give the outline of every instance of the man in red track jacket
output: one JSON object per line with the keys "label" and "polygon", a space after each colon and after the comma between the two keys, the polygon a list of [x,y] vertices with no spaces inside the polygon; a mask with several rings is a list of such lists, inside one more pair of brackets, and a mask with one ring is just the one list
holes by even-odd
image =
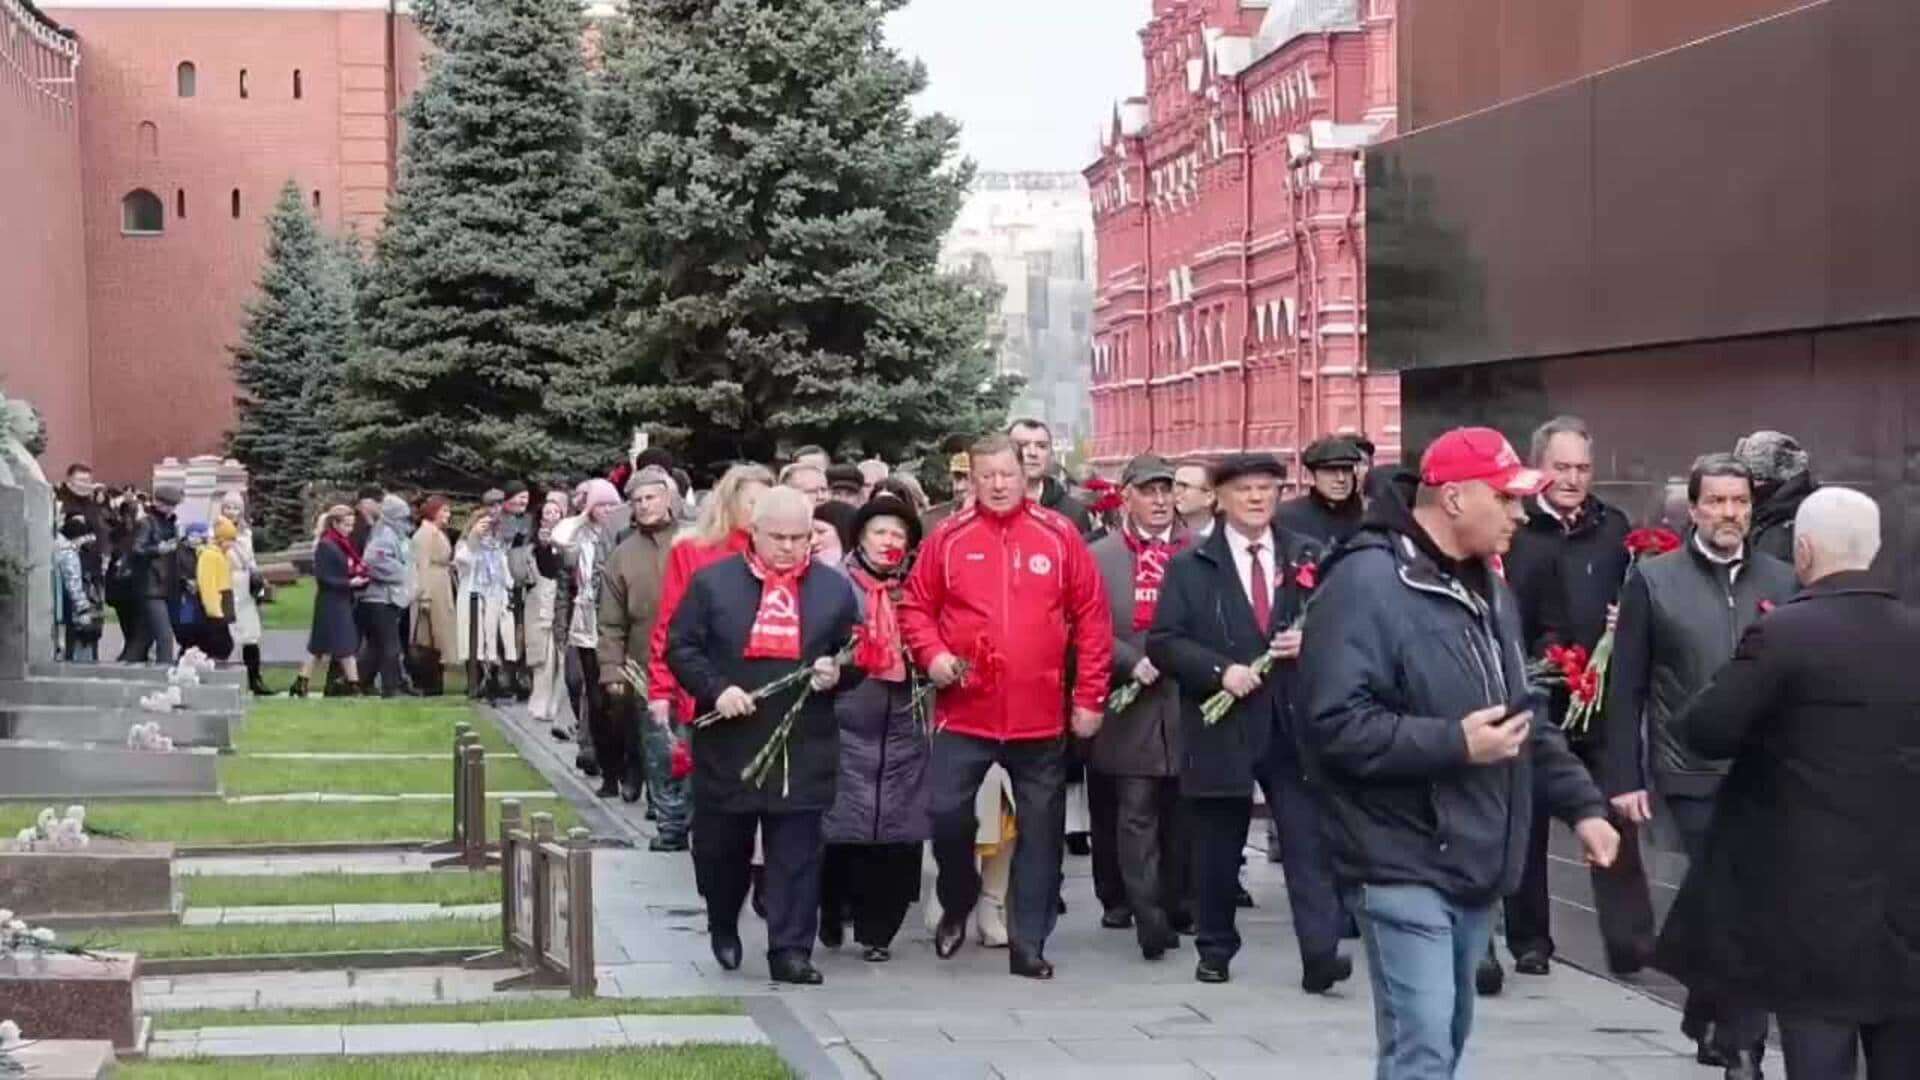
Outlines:
{"label": "man in red track jacket", "polygon": [[1101,721],[1112,647],[1111,621],[1104,586],[1089,549],[1070,520],[1029,500],[1016,449],[1007,437],[995,434],[969,450],[974,504],[944,522],[924,546],[905,588],[899,613],[902,635],[915,661],[941,689],[936,701],[928,801],[943,915],[936,932],[936,951],[944,959],[959,949],[981,885],[974,859],[976,793],[988,768],[997,761],[1011,777],[1017,818],[1017,837],[1010,884],[1010,971],[1042,980],[1053,973],[1042,952],[1057,915],[1064,831],[1068,671],[1076,672],[1071,690],[1071,729],[1082,738],[1092,737]]}

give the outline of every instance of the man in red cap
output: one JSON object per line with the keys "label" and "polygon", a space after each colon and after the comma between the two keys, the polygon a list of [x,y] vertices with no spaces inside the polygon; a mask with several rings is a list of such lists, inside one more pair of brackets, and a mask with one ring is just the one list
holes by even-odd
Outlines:
{"label": "man in red cap", "polygon": [[1379,499],[1361,528],[1327,563],[1307,617],[1302,658],[1307,697],[1305,744],[1308,766],[1326,793],[1336,874],[1363,929],[1376,1008],[1380,1080],[1453,1076],[1473,1021],[1475,967],[1489,946],[1495,904],[1520,884],[1536,785],[1550,810],[1574,827],[1591,863],[1609,866],[1619,846],[1599,791],[1555,727],[1533,721],[1538,704],[1529,690],[1517,604],[1493,563],[1506,552],[1523,514],[1523,501],[1546,487],[1546,475],[1525,465],[1504,437],[1489,428],[1449,430],[1427,449],[1411,507],[1395,499]]}

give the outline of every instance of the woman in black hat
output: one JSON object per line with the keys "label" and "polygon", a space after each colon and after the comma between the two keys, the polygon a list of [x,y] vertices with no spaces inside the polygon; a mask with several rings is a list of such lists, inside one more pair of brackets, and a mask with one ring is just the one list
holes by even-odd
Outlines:
{"label": "woman in black hat", "polygon": [[907,661],[895,612],[899,591],[922,536],[918,515],[905,501],[883,493],[862,506],[853,522],[854,545],[843,564],[860,600],[862,623],[855,659],[868,677],[835,701],[840,727],[840,766],[835,800],[823,823],[827,844],[822,872],[820,941],[830,948],[842,944],[845,916],[850,910],[857,940],[870,963],[889,960],[891,943],[920,888],[922,843],[928,836],[926,776],[929,742],[915,719],[912,701],[916,682]]}

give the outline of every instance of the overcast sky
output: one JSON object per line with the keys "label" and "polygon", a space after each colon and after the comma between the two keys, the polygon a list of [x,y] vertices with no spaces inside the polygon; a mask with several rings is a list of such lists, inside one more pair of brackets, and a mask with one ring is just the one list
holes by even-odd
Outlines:
{"label": "overcast sky", "polygon": [[961,149],[987,171],[1079,171],[1092,162],[1101,125],[1110,118],[1114,100],[1141,93],[1144,72],[1137,33],[1148,20],[1152,0],[915,0],[891,18],[887,33],[897,48],[926,62],[931,85],[916,104],[924,111],[942,111],[962,123]]}

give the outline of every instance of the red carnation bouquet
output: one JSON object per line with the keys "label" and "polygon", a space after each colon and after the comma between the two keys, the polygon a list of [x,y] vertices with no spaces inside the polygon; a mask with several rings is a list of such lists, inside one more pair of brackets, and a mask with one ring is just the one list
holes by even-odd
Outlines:
{"label": "red carnation bouquet", "polygon": [[[1570,733],[1585,733],[1600,711],[1607,674],[1615,642],[1615,629],[1610,625],[1583,664],[1571,664],[1567,662],[1585,651],[1576,646],[1570,649],[1548,648],[1545,666],[1560,668],[1562,683],[1569,691],[1569,706],[1562,727]],[[1682,545],[1681,537],[1672,530],[1661,527],[1635,529],[1628,534],[1624,544],[1630,556],[1629,571],[1643,559],[1675,551]]]}
{"label": "red carnation bouquet", "polygon": [[[1005,659],[989,635],[982,630],[969,647],[955,655],[960,672],[952,686],[986,688],[998,683],[1005,669]],[[916,669],[913,673],[915,689],[909,704],[922,730],[930,736],[945,726],[933,722],[932,699],[938,688],[929,677]]]}

